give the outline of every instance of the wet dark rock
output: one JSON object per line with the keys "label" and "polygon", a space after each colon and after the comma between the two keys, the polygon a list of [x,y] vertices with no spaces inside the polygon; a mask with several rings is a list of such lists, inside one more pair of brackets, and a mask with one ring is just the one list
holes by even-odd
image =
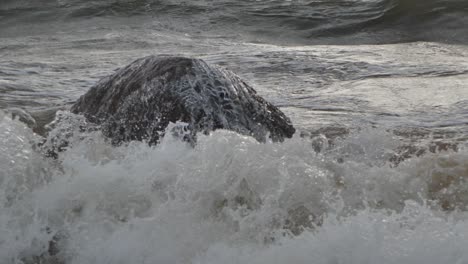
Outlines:
{"label": "wet dark rock", "polygon": [[164,57],[150,56],[137,60],[108,77],[100,81],[93,87],[72,106],[71,111],[76,114],[83,114],[90,122],[100,125],[104,135],[111,139],[114,144],[135,140],[145,140],[150,144],[155,144],[159,142],[170,122],[180,121],[186,123],[185,139],[191,141],[195,140],[195,134],[199,132],[206,133],[218,129],[228,129],[245,135],[249,135],[261,142],[265,141],[268,137],[275,141],[281,141],[285,138],[291,138],[295,131],[290,121],[280,110],[259,96],[254,89],[232,72],[210,65],[202,60],[179,57]]}

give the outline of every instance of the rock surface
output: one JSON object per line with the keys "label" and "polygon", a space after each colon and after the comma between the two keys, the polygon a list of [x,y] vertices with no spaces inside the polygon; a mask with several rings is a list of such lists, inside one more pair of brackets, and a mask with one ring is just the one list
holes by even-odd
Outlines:
{"label": "rock surface", "polygon": [[280,141],[293,135],[295,130],[290,121],[280,110],[259,96],[254,89],[232,72],[208,64],[202,60],[179,57],[165,57],[149,56],[137,60],[108,77],[101,80],[94,86],[72,106],[71,111],[76,114],[83,114],[90,122],[100,125],[105,136],[109,137],[114,144],[134,140],[145,140],[150,144],[156,144],[164,135],[165,130],[169,123],[180,121],[188,124],[186,138],[193,141],[197,132],[207,133],[217,129],[227,129],[246,135],[250,135],[262,142],[266,140],[268,136],[274,141]]}

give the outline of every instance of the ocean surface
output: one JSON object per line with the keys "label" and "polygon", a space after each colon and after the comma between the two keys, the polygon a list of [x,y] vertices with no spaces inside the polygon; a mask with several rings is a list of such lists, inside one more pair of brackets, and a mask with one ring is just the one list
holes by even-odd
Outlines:
{"label": "ocean surface", "polygon": [[[109,264],[308,263],[325,264],[468,263],[468,64],[468,0],[190,0],[0,0],[0,264]],[[178,55],[198,58],[235,72],[255,88],[260,95],[280,108],[292,121],[298,132],[294,137],[281,143],[259,143],[253,138],[222,130],[200,136],[194,148],[168,135],[157,147],[136,141],[115,148],[98,132],[87,132],[70,139],[70,146],[56,159],[47,158],[36,147],[43,137],[59,136],[79,129],[84,117],[71,114],[66,109],[100,79],[133,61],[146,55]],[[40,127],[52,119],[55,112],[61,121],[50,127],[48,136]]]}

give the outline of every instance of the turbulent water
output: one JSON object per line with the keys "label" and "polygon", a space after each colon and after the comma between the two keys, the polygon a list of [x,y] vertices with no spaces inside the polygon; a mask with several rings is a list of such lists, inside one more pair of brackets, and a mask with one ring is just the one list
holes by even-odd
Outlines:
{"label": "turbulent water", "polygon": [[[468,2],[463,0],[359,0],[336,1],[159,0],[1,0],[0,5],[0,263],[325,263],[468,263],[468,33]],[[168,135],[157,147],[138,142],[114,147],[99,132],[75,133],[67,150],[56,159],[47,158],[36,148],[44,133],[40,127],[56,109],[59,120],[46,137],[50,139],[80,129],[83,118],[64,110],[97,81],[138,58],[152,54],[196,57],[235,72],[255,88],[260,95],[277,106],[290,117],[298,131],[294,137],[282,143],[259,143],[252,138],[227,131],[201,135],[195,148]],[[34,120],[26,114],[14,115],[28,111],[39,125],[32,129]]]}

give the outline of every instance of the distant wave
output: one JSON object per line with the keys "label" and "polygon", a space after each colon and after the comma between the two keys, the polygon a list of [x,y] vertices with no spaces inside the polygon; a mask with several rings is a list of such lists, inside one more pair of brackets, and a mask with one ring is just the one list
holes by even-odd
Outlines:
{"label": "distant wave", "polygon": [[[49,0],[27,1],[3,0],[0,4],[0,25],[6,26],[21,23],[60,21],[67,21],[95,17],[112,17],[151,16],[155,19],[168,18],[178,21],[193,20],[204,30],[215,28],[220,31],[234,28],[239,31],[259,35],[283,37],[294,37],[310,43],[323,42],[380,42],[385,43],[423,40],[466,43],[468,39],[466,32],[468,24],[468,0],[391,0],[317,1],[295,0],[291,1],[275,0],[258,1],[244,0],[225,0],[214,2],[203,0],[184,1],[180,0],[103,0],[99,1],[67,0],[56,1]],[[348,38],[353,34],[353,39]]]}

